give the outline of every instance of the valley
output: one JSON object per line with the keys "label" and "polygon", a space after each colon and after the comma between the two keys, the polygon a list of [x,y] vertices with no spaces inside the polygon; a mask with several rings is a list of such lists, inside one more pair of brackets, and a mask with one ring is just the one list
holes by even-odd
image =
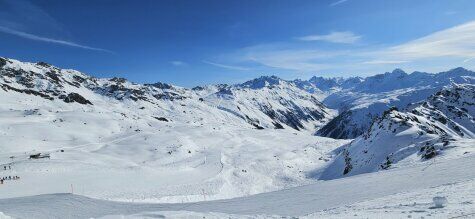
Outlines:
{"label": "valley", "polygon": [[[462,204],[450,207],[458,211],[447,212],[440,209],[423,211],[444,217],[470,214],[474,198],[469,187],[473,187],[473,172],[465,169],[474,165],[475,140],[474,72],[460,68],[436,74],[414,72],[410,75],[400,70],[365,78],[312,78],[308,80],[286,80],[273,76],[264,76],[240,84],[199,86],[191,89],[163,83],[139,84],[120,78],[96,78],[74,70],[61,69],[43,62],[32,63],[0,58],[0,176],[9,178],[0,185],[0,211],[10,216],[22,218],[72,217],[77,218],[150,217],[173,216],[221,218],[298,216],[313,217],[349,216],[345,205],[365,216],[373,216],[387,207],[373,200],[387,201],[390,196],[402,204],[391,211],[395,214],[421,208],[421,204],[410,205],[403,197],[410,196],[415,199],[424,191],[447,196],[446,189],[461,194],[448,197]],[[425,194],[423,209],[429,208],[431,195]],[[41,209],[61,209],[52,213]],[[401,80],[396,84],[388,81]]]}

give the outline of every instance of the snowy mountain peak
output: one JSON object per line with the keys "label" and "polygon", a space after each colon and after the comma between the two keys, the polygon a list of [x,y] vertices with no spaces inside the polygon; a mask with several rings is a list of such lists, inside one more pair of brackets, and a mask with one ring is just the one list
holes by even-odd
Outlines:
{"label": "snowy mountain peak", "polygon": [[[468,76],[472,79],[470,80],[475,80],[475,72],[469,70],[462,67],[457,67],[459,68],[455,68],[448,71],[439,73],[441,79],[443,79],[447,80],[447,78],[459,77]],[[455,82],[458,83],[462,83],[464,82],[458,81]]]}
{"label": "snowy mountain peak", "polygon": [[45,62],[39,61],[41,62],[38,62],[35,64],[46,68],[54,67],[50,64]]}
{"label": "snowy mountain peak", "polygon": [[160,82],[155,82],[157,83],[149,84],[145,84],[145,86],[149,86],[154,87],[160,89],[173,89],[174,87],[174,86],[169,84]]}
{"label": "snowy mountain peak", "polygon": [[406,72],[399,68],[397,68],[393,70],[389,75],[393,76],[394,77],[401,77],[409,75]]}
{"label": "snowy mountain peak", "polygon": [[314,85],[318,88],[323,91],[329,91],[332,89],[339,87],[344,80],[343,78],[329,78],[313,76],[313,77],[309,79],[309,82]]}
{"label": "snowy mountain peak", "polygon": [[276,76],[272,75],[273,76],[262,76],[258,78],[250,80],[241,84],[239,84],[236,86],[243,88],[257,89],[261,89],[265,87],[271,87],[279,85],[285,82],[284,80]]}
{"label": "snowy mountain peak", "polygon": [[122,84],[127,82],[127,79],[123,78],[114,77],[110,79],[109,80],[109,81],[119,83],[117,84]]}
{"label": "snowy mountain peak", "polygon": [[453,73],[458,72],[469,72],[471,71],[467,69],[462,67],[459,67],[449,70],[449,72],[455,72]]}
{"label": "snowy mountain peak", "polygon": [[369,128],[372,120],[380,115],[392,105],[402,109],[411,103],[422,101],[445,86],[456,84],[475,84],[475,72],[462,68],[457,68],[451,70],[434,74],[422,72],[414,72],[410,74],[405,73],[396,69],[395,71],[368,77],[359,83],[355,83],[353,87],[343,88],[327,97],[322,101],[331,108],[338,109],[342,113],[316,133],[319,135],[336,138],[354,138],[360,135]]}

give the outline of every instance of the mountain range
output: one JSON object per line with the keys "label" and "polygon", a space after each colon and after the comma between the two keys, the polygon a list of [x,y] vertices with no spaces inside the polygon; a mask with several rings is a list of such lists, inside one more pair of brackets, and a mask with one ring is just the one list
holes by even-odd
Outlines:
{"label": "mountain range", "polygon": [[336,89],[321,101],[328,107],[339,111],[339,115],[319,130],[317,131],[317,135],[335,138],[354,138],[364,133],[370,126],[373,120],[381,116],[383,112],[392,107],[403,108],[412,103],[424,100],[434,93],[446,86],[454,84],[475,84],[475,72],[460,68],[456,68],[448,71],[435,74],[419,72],[415,72],[408,74],[399,69],[393,71],[356,80],[354,78],[346,79],[351,81],[352,86],[346,85],[345,80],[337,79],[332,80],[338,83],[332,89]]}
{"label": "mountain range", "polygon": [[[0,126],[1,146],[0,161],[11,164],[18,174],[35,180],[41,193],[65,192],[62,182],[67,178],[74,184],[85,186],[80,194],[101,199],[164,202],[185,202],[238,197],[309,184],[317,180],[328,180],[416,165],[429,161],[460,158],[474,152],[475,124],[475,72],[460,68],[435,74],[418,72],[408,74],[399,69],[370,77],[334,78],[313,77],[308,80],[285,80],[275,76],[264,76],[238,84],[218,84],[185,88],[165,83],[136,84],[123,78],[98,78],[73,70],[59,68],[45,62],[31,63],[0,57]],[[4,198],[39,194],[27,183],[14,185],[15,189],[0,191]],[[29,158],[39,153],[51,157],[50,161],[37,161]]]}
{"label": "mountain range", "polygon": [[[104,101],[118,104],[123,103],[136,110],[150,109],[150,116],[171,119],[187,118],[188,121],[205,119],[217,121],[224,118],[216,118],[217,116],[232,117],[236,124],[247,126],[243,122],[257,129],[270,128],[282,129],[289,128],[300,130],[314,131],[330,120],[336,114],[335,110],[327,108],[318,100],[318,96],[298,88],[294,83],[283,80],[274,76],[258,78],[241,84],[231,85],[212,85],[188,89],[164,83],[138,84],[130,82],[123,78],[99,79],[74,70],[64,70],[43,62],[33,63],[25,63],[10,59],[1,58],[0,63],[1,72],[0,79],[0,85],[4,92],[14,92],[37,96],[53,102],[75,103],[94,106]],[[203,114],[200,118],[196,117],[190,118],[187,114],[194,113]],[[207,113],[219,110],[218,114]]]}
{"label": "mountain range", "polygon": [[[286,128],[314,132],[318,135],[327,137],[348,139],[357,137],[367,130],[373,120],[381,116],[383,112],[391,107],[402,108],[411,103],[423,100],[445,86],[453,84],[475,83],[475,73],[462,68],[458,68],[436,74],[417,72],[408,74],[399,69],[389,72],[364,78],[359,77],[345,78],[333,78],[313,77],[308,80],[284,80],[275,76],[263,76],[240,84],[230,85],[225,84],[200,86],[189,89],[159,82],[152,84],[138,84],[130,82],[123,78],[99,79],[74,70],[64,70],[43,62],[33,63],[25,63],[10,59],[0,58],[0,65],[2,69],[1,86],[4,91],[12,91],[41,97],[53,101],[58,100],[93,105],[90,99],[99,97],[108,97],[118,101],[132,101],[139,105],[159,105],[166,102],[169,108],[175,102],[180,101],[180,106],[187,103],[197,105],[195,108],[204,113],[212,107],[240,119],[256,128]],[[182,113],[182,110],[174,112]]]}
{"label": "mountain range", "polygon": [[431,159],[439,155],[444,155],[444,157],[457,156],[474,152],[475,138],[475,84],[460,84],[442,89],[421,102],[411,104],[405,108],[400,110],[394,107],[385,111],[381,117],[375,120],[367,131],[349,144],[337,149],[335,153],[338,154],[334,161],[324,172],[321,179],[332,179],[340,177],[388,169],[396,165],[405,165]]}

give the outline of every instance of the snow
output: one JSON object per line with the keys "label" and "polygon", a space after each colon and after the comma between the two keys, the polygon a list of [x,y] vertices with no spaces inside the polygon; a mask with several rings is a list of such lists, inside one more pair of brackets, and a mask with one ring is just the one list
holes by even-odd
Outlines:
{"label": "snow", "polygon": [[369,130],[349,144],[339,148],[334,152],[338,155],[322,174],[321,179],[331,179],[382,170],[403,165],[412,165],[413,163],[424,162],[434,157],[438,159],[450,159],[465,154],[474,152],[475,141],[474,137],[475,123],[475,106],[471,103],[475,98],[475,85],[454,85],[438,92],[430,97],[425,101],[412,105],[406,109],[399,111],[393,109],[385,112],[382,118],[374,121]]}
{"label": "snow", "polygon": [[[151,127],[139,126],[140,132],[133,131],[136,127],[120,133],[120,127],[111,120],[95,118],[94,114],[77,112],[61,113],[59,117],[67,123],[76,120],[87,121],[88,126],[82,129],[82,123],[63,124],[68,128],[56,127],[54,123],[44,123],[57,119],[56,113],[42,112],[41,115],[29,116],[29,120],[16,120],[8,125],[11,131],[3,141],[8,146],[0,155],[1,164],[12,164],[12,170],[6,172],[0,171],[1,175],[18,175],[23,179],[13,182],[7,182],[0,191],[0,197],[5,198],[40,194],[70,192],[72,185],[76,194],[105,199],[142,202],[181,202],[228,198],[276,190],[292,186],[308,184],[313,180],[306,177],[306,173],[316,167],[326,165],[325,161],[318,158],[329,156],[326,153],[347,142],[289,132],[285,130],[261,130],[232,128],[217,125],[205,127],[192,125],[174,124],[163,125],[158,122]],[[27,156],[38,152],[51,154],[51,159],[31,160]],[[2,119],[6,120],[11,117],[12,113],[2,113]],[[28,133],[24,128],[33,128],[41,131]]]}
{"label": "snow", "polygon": [[[315,77],[308,81],[286,81],[274,76],[259,78],[237,85],[211,85],[189,89],[162,83],[144,85],[133,83],[121,78],[99,79],[74,70],[60,69],[44,63],[28,63],[7,59],[6,65],[0,68],[0,177],[19,175],[19,179],[3,181],[0,190],[0,218],[158,218],[275,218],[299,216],[304,218],[377,217],[383,214],[394,218],[427,216],[454,217],[473,214],[474,202],[473,186],[475,173],[468,168],[475,165],[475,138],[473,92],[459,93],[472,89],[470,85],[452,85],[453,90],[444,90],[436,94],[427,78],[439,78],[443,85],[447,81],[472,83],[473,79],[465,69],[455,69],[439,76],[422,73],[406,74],[399,70],[370,78],[328,79]],[[324,98],[336,100],[335,106],[347,106],[351,113],[340,112],[340,117],[346,117],[359,124],[367,123],[367,112],[383,111],[392,103],[411,103],[425,95],[432,96],[423,103],[414,104],[401,111],[392,111],[367,133],[353,141],[314,136],[314,132],[337,116],[336,111],[319,102]],[[446,197],[448,201],[443,208],[435,208],[433,197]],[[351,158],[352,170],[346,175],[341,173],[346,164],[345,154]],[[81,98],[66,101],[65,97],[73,92],[92,104],[82,103]],[[423,160],[423,154],[435,150],[437,157]],[[39,159],[29,157],[39,153],[48,157]],[[389,157],[391,162],[386,168],[380,168]],[[403,80],[402,84],[391,85],[392,80]],[[435,148],[424,148],[427,143]]]}
{"label": "snow", "polygon": [[336,92],[330,92],[322,102],[330,108],[339,110],[340,115],[318,131],[318,135],[336,138],[354,138],[360,135],[367,130],[374,119],[381,116],[383,112],[393,106],[400,108],[404,108],[409,104],[422,101],[445,86],[449,86],[453,84],[475,84],[475,72],[461,68],[457,68],[449,71],[432,74],[420,72],[415,72],[408,74],[399,69],[389,73],[381,74],[368,77],[347,87],[342,87],[345,81],[355,79],[333,79],[339,81],[334,89]]}
{"label": "snow", "polygon": [[[470,218],[475,214],[474,207],[475,196],[473,190],[475,183],[473,180],[463,182],[448,184],[410,192],[404,192],[384,197],[334,208],[308,215],[308,218],[376,218],[382,217],[387,218]],[[452,203],[443,208],[434,208],[432,201],[433,194],[442,195],[450,198]]]}
{"label": "snow", "polygon": [[[0,190],[0,198],[6,198],[66,192],[107,200],[135,202],[165,202],[176,203],[231,198],[278,190],[311,183],[317,179],[308,176],[314,169],[325,165],[330,159],[330,151],[348,142],[309,135],[334,114],[311,95],[277,78],[273,84],[265,83],[261,89],[245,88],[238,85],[224,87],[234,93],[232,98],[220,98],[218,87],[210,86],[198,92],[191,90],[161,83],[146,85],[135,84],[119,78],[97,79],[73,70],[63,70],[46,64],[26,63],[8,59],[1,72],[0,85],[9,87],[0,90],[1,105],[0,110],[0,165],[12,167],[4,171],[0,169],[0,176],[19,176],[20,180],[5,181]],[[69,94],[75,92],[93,104],[67,103],[60,98],[60,94]],[[290,125],[301,125],[298,131],[282,122],[283,129],[273,129],[281,111],[287,113],[283,119],[290,119]],[[29,159],[30,155],[38,154],[50,155],[50,159]],[[262,111],[263,108],[277,112],[272,119]],[[32,90],[52,98],[31,95]],[[254,125],[265,127],[258,131]],[[18,92],[10,87],[28,92]],[[323,118],[315,117],[322,112]],[[293,110],[300,113],[293,116]],[[156,118],[165,118],[167,122]]]}
{"label": "snow", "polygon": [[0,213],[0,219],[11,219],[11,217],[2,213],[1,211]]}
{"label": "snow", "polygon": [[[302,219],[323,218],[353,218],[357,219],[370,218],[450,218],[470,218],[475,215],[474,206],[475,196],[473,192],[475,182],[471,180],[463,182],[443,185],[415,191],[407,192],[403,192],[383,197],[327,209],[303,216],[297,217]],[[253,218],[273,218],[277,219],[284,218],[294,218],[276,215],[245,215],[210,212],[170,211],[153,211],[127,215],[109,215],[100,218],[124,218],[128,219],[143,218],[228,218],[236,219]],[[432,194],[445,195],[450,198],[451,202],[443,208],[435,208],[431,198]]]}
{"label": "snow", "polygon": [[[464,166],[469,167],[475,165],[475,156],[471,155],[451,160],[443,160],[429,164],[425,163],[415,166],[398,168],[383,172],[369,173],[337,180],[323,181],[304,186],[232,199],[205,202],[166,204],[153,204],[122,202],[114,202],[88,198],[83,196],[68,194],[53,194],[5,199],[0,199],[0,210],[13,217],[40,218],[61,218],[65,216],[80,218],[96,218],[111,215],[131,215],[147,212],[170,211],[215,212],[242,215],[260,215],[305,216],[313,213],[322,214],[329,211],[342,212],[348,215],[349,211],[345,211],[346,206],[352,206],[362,212],[370,212],[381,213],[387,208],[396,216],[409,209],[423,209],[428,212],[439,212],[450,215],[457,215],[473,213],[474,196],[473,191],[475,172],[466,170],[459,167]],[[444,194],[453,202],[459,205],[440,209],[432,209],[432,197]],[[371,211],[372,205],[377,210]],[[404,205],[414,205],[411,207],[404,207]]]}

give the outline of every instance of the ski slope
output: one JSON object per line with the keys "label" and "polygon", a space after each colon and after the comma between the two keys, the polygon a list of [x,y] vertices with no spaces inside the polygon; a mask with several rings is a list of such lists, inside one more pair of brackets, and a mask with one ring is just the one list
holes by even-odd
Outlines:
{"label": "ski slope", "polygon": [[[278,78],[264,78],[241,85],[226,86],[221,88],[213,86],[199,90],[182,88],[162,83],[146,84],[136,84],[120,78],[98,79],[74,70],[60,69],[46,63],[29,63],[0,58],[0,101],[0,177],[19,176],[20,180],[7,180],[0,188],[0,199],[32,195],[70,192],[98,199],[134,202],[187,202],[230,198],[272,191],[312,183],[317,179],[308,176],[313,170],[326,165],[332,155],[331,151],[349,141],[318,137],[310,135],[319,125],[332,117],[333,111],[326,108],[314,96]],[[28,159],[38,153],[49,155],[51,159]],[[264,82],[262,88],[253,86]]]}
{"label": "ski slope", "polygon": [[[94,198],[119,201],[140,202],[185,202],[231,198],[272,191],[312,183],[317,179],[308,176],[313,170],[325,166],[332,156],[331,151],[349,141],[343,140],[334,140],[286,130],[260,130],[212,124],[205,126],[172,122],[167,123],[150,120],[130,121],[131,128],[127,127],[127,120],[118,123],[112,112],[100,119],[94,117],[94,113],[78,111],[57,113],[44,110],[34,114],[22,117],[23,112],[5,110],[1,116],[6,132],[2,141],[6,147],[0,154],[0,167],[11,166],[11,170],[0,169],[0,176],[19,176],[22,180],[6,181],[0,188],[0,198],[8,198],[41,194],[72,192]],[[77,131],[85,128],[81,122],[72,122],[77,118],[90,124],[89,129],[95,128],[95,132]],[[37,153],[49,154],[51,159],[29,159],[29,155]],[[101,123],[114,127],[120,126],[128,128],[118,128],[114,133],[110,133],[111,128],[101,128]],[[61,127],[51,121],[63,119]],[[27,128],[39,131],[28,133]],[[83,136],[88,132],[93,136]]]}
{"label": "ski slope", "polygon": [[[472,206],[465,214],[473,213],[473,180],[475,176],[475,171],[470,171],[460,166],[475,167],[475,156],[468,155],[457,159],[425,162],[417,165],[380,172],[364,174],[330,181],[320,181],[314,184],[250,196],[231,199],[181,204],[155,204],[115,202],[88,198],[83,196],[70,194],[55,194],[41,195],[0,200],[0,211],[10,216],[24,218],[95,218],[113,215],[131,215],[149,212],[171,211],[212,212],[224,213],[234,215],[262,215],[299,216],[305,215],[316,216],[326,210],[337,209],[344,206],[366,201],[397,195],[402,196],[423,190],[438,191],[432,195],[444,195],[451,199],[460,200],[460,196],[468,198],[465,203]],[[467,185],[458,188],[466,194],[455,194],[438,190],[436,188],[450,185]],[[404,200],[401,204],[413,203],[413,200]],[[430,211],[430,204],[425,203],[426,211]]]}

